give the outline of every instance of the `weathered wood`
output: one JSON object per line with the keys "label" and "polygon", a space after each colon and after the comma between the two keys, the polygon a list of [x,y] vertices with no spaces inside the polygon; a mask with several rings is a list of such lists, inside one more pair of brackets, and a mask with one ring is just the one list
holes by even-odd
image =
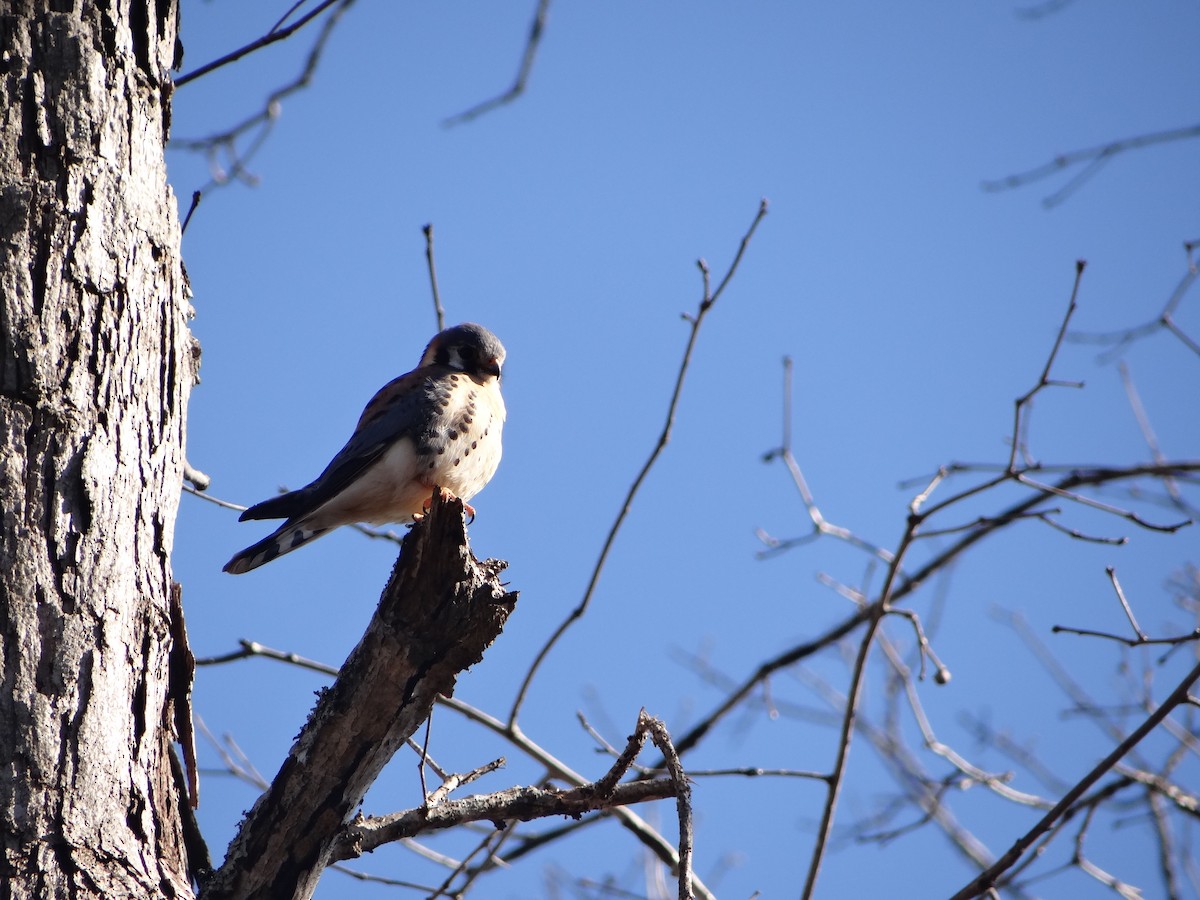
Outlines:
{"label": "weathered wood", "polygon": [[177,23],[174,0],[115,0],[109,2],[11,0],[0,8],[0,452],[0,811],[3,847],[0,876],[6,898],[146,898],[190,896],[166,716],[171,546],[182,475],[185,410],[195,371],[175,200],[167,184],[164,158]]}
{"label": "weathered wood", "polygon": [[481,660],[484,651],[498,636],[518,596],[505,590],[498,580],[505,564],[495,560],[477,561],[471,553],[465,532],[462,501],[435,499],[429,514],[409,531],[378,608],[360,642],[345,662],[334,685],[324,692],[272,784],[247,815],[229,849],[224,865],[204,887],[202,900],[241,898],[280,900],[309,897],[329,859],[335,841],[385,764],[427,717],[438,694],[452,695],[458,673]]}

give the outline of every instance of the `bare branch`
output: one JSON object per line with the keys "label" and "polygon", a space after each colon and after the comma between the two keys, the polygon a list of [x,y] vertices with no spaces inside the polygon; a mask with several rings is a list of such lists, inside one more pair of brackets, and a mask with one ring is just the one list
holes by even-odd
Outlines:
{"label": "bare branch", "polygon": [[728,694],[716,708],[698,722],[676,742],[676,748],[680,755],[690,750],[702,741],[705,736],[761,684],[777,671],[787,668],[827,647],[834,645],[869,619],[868,609],[863,607],[845,620],[811,641],[795,646],[763,663],[749,676]]}
{"label": "bare branch", "polygon": [[1146,641],[1146,636],[1138,624],[1118,579],[1115,571],[1115,567],[1107,566],[1106,572],[1112,584],[1117,597],[1129,621],[1131,626],[1138,638]]}
{"label": "bare branch", "polygon": [[1077,307],[1077,298],[1083,272],[1086,266],[1086,261],[1078,260],[1073,284],[1067,309],[1052,347],[1038,381],[1030,390],[1015,401],[1014,420],[1008,469],[1010,473],[1017,471],[1016,458],[1018,453],[1023,453],[1028,465],[1028,452],[1025,445],[1030,405],[1033,399],[1040,391],[1049,386],[1058,385],[1082,387],[1082,383],[1068,383],[1052,381],[1049,377],[1051,369],[1058,353],[1071,318]]}
{"label": "bare branch", "polygon": [[318,17],[330,7],[340,3],[343,11],[355,0],[322,0],[317,6],[294,23],[284,28],[280,27],[282,23],[300,4],[295,4],[271,30],[261,37],[231,52],[184,75],[178,77],[173,81],[177,89],[192,81],[260,49],[288,38]]}
{"label": "bare branch", "polygon": [[[564,781],[576,787],[582,787],[589,783],[585,778],[526,736],[516,723],[502,721],[456,698],[443,696],[439,698],[440,705],[458,712],[469,720],[477,723],[503,738],[530,758],[545,766],[550,777]],[[609,811],[630,833],[667,865],[674,868],[680,865],[676,851],[656,830],[626,807],[616,807]],[[571,825],[543,838],[528,839],[523,848],[512,855],[510,859],[572,831],[579,826]],[[701,880],[693,874],[692,888],[700,898],[708,898],[712,896]]]}
{"label": "bare branch", "polygon": [[474,769],[466,773],[446,775],[441,785],[427,796],[425,806],[426,808],[438,805],[444,802],[455,790],[499,769],[505,765],[505,759],[501,757]]}
{"label": "bare branch", "polygon": [[334,677],[339,673],[337,668],[301,656],[291,652],[277,650],[247,639],[239,639],[241,649],[222,655],[195,659],[196,666],[217,665],[258,656],[276,660]]}
{"label": "bare branch", "polygon": [[551,0],[539,0],[529,31],[526,45],[518,71],[512,86],[506,91],[499,95],[476,105],[443,121],[443,127],[450,127],[468,122],[509,103],[515,100],[524,93],[544,31]]}
{"label": "bare branch", "polygon": [[793,452],[791,418],[792,402],[793,363],[791,357],[785,357],[783,361],[784,374],[783,393],[783,438],[781,446],[764,454],[763,461],[769,462],[782,457],[813,526],[811,533],[798,538],[780,540],[769,535],[762,529],[757,529],[757,536],[769,548],[760,552],[758,557],[763,558],[811,541],[825,534],[848,543],[889,564],[891,560],[891,553],[865,541],[848,529],[828,522],[821,513]]}
{"label": "bare branch", "polygon": [[743,236],[736,254],[715,292],[711,291],[705,266],[704,293],[695,316],[687,316],[691,329],[668,407],[665,423],[654,447],[626,494],[624,501],[608,533],[580,603],[560,624],[535,657],[519,689],[509,715],[509,725],[515,724],[531,684],[543,661],[569,627],[587,611],[609,553],[630,510],[635,496],[670,439],[673,429],[676,412],[700,328],[708,312],[720,297],[736,271],[758,226],[767,213],[768,203],[764,198],[749,228]]}
{"label": "bare branch", "polygon": [[1124,509],[1093,499],[1064,487],[1049,485],[1031,479],[1024,472],[1019,472],[1014,474],[1018,482],[1047,494],[1062,497],[1092,508],[1123,518],[1149,530],[1167,533],[1173,533],[1194,523],[1190,519],[1179,520],[1175,522],[1159,524],[1151,522],[1131,510]]}
{"label": "bare branch", "polygon": [[1200,818],[1200,798],[1188,792],[1159,775],[1129,766],[1123,765],[1116,765],[1113,770],[1118,773],[1150,788],[1153,792],[1170,801],[1176,808],[1192,817]]}
{"label": "bare branch", "polygon": [[1141,325],[1112,332],[1091,333],[1085,332],[1072,332],[1067,335],[1067,340],[1071,342],[1113,345],[1099,356],[1099,361],[1106,362],[1117,356],[1136,341],[1164,329],[1175,335],[1182,343],[1196,355],[1200,355],[1200,344],[1182,331],[1175,322],[1174,315],[1189,290],[1200,276],[1200,270],[1193,258],[1193,253],[1200,241],[1189,241],[1184,244],[1186,259],[1185,271],[1156,318]]}
{"label": "bare branch", "polygon": [[676,795],[680,837],[678,870],[679,900],[692,900],[692,862],[693,840],[691,798],[690,786],[676,751],[672,744],[668,733],[661,720],[646,716],[643,710],[639,717],[638,728],[642,728],[644,722],[652,740],[664,757]]}
{"label": "bare branch", "polygon": [[676,796],[672,778],[660,779],[625,782],[614,786],[609,794],[602,795],[593,784],[562,790],[552,788],[516,787],[493,793],[446,801],[427,808],[420,807],[384,816],[356,817],[339,836],[331,851],[334,860],[352,859],[386,844],[431,831],[447,829],[469,822],[489,822],[502,829],[508,821],[523,821],[554,816],[578,817],[587,813]]}
{"label": "bare branch", "polygon": [[1084,872],[1115,892],[1125,900],[1143,900],[1142,891],[1123,882],[1102,869],[1085,856],[1084,847],[1086,836],[1099,804],[1089,806],[1076,836],[1074,854],[1071,862]]}
{"label": "bare branch", "polygon": [[1024,835],[994,864],[954,895],[953,900],[968,900],[981,895],[993,887],[1002,874],[1021,858],[1029,847],[1052,827],[1083,795],[1086,791],[1117,764],[1123,756],[1159,725],[1176,707],[1185,702],[1188,690],[1200,677],[1199,663],[1182,680],[1167,699],[1147,717],[1145,721],[1089,772],[1032,828]]}
{"label": "bare branch", "polygon": [[1066,185],[1042,199],[1043,206],[1050,208],[1059,205],[1097,173],[1103,165],[1116,156],[1127,151],[1159,144],[1200,137],[1200,124],[1163,131],[1149,133],[1083,149],[1060,154],[1048,163],[1000,179],[982,182],[982,189],[993,192],[1016,188],[1048,177],[1076,165],[1083,165],[1083,169],[1068,181]]}
{"label": "bare branch", "polygon": [[968,713],[962,713],[959,720],[962,726],[972,732],[977,740],[996,749],[1023,767],[1052,792],[1063,793],[1068,789],[1069,785],[1048,769],[1029,747],[1020,745],[1007,734],[995,730],[981,719]]}
{"label": "bare branch", "polygon": [[[249,171],[248,164],[268,138],[281,112],[283,99],[307,87],[314,76],[324,50],[338,23],[355,0],[323,0],[318,7],[287,28],[276,30],[227,56],[176,80],[177,87],[261,47],[287,37],[329,8],[334,7],[324,22],[307,56],[300,74],[289,83],[271,93],[260,111],[224,131],[203,138],[171,140],[170,148],[204,152],[209,159],[211,178],[199,191],[204,193],[237,179],[253,183],[255,179]],[[260,129],[245,148],[238,148],[239,139],[254,128]],[[220,154],[226,154],[228,165],[222,165],[217,161]]]}
{"label": "bare branch", "polygon": [[183,220],[180,231],[181,237],[185,234],[192,217],[198,206],[203,196],[202,191],[197,190],[193,191],[188,210]]}
{"label": "bare branch", "polygon": [[890,615],[896,615],[907,619],[913,627],[917,640],[917,644],[920,661],[919,677],[922,681],[925,676],[925,665],[926,659],[933,663],[935,671],[934,679],[937,684],[946,684],[950,682],[952,676],[949,670],[936,655],[926,635],[919,616],[915,611],[893,608],[888,611]]}
{"label": "bare branch", "polygon": [[424,225],[422,230],[426,240],[426,257],[432,295],[435,311],[437,329],[438,333],[445,329],[445,311],[441,302],[436,270],[434,251],[434,236],[433,223]]}
{"label": "bare branch", "polygon": [[1005,799],[1026,806],[1048,809],[1053,804],[1040,797],[1010,788],[1007,783],[1012,776],[991,774],[972,764],[948,745],[938,739],[921,703],[909,669],[905,666],[893,644],[884,634],[878,639],[886,658],[901,681],[908,704],[928,749],[951,764],[957,772],[974,782],[983,785]]}
{"label": "bare branch", "polygon": [[1055,625],[1050,629],[1054,633],[1061,633],[1106,639],[1133,647],[1145,645],[1166,645],[1171,646],[1200,641],[1200,627],[1189,633],[1172,637],[1158,638],[1152,638],[1141,636],[1134,638],[1125,637],[1106,632],[1068,626]]}

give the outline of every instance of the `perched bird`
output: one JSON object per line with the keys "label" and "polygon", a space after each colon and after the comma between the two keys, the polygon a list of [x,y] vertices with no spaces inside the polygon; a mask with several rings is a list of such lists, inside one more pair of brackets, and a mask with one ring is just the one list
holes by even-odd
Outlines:
{"label": "perched bird", "polygon": [[223,568],[231,574],[242,574],[291,551],[341,525],[359,522],[378,524],[412,521],[427,507],[436,486],[467,502],[493,477],[501,457],[501,435],[506,413],[500,390],[501,368],[507,353],[497,337],[481,325],[467,323],[441,331],[428,344],[416,369],[389,382],[367,404],[349,441],[311,484],[253,505],[242,513],[239,520],[285,518],[285,522],[272,534],[235,555]]}

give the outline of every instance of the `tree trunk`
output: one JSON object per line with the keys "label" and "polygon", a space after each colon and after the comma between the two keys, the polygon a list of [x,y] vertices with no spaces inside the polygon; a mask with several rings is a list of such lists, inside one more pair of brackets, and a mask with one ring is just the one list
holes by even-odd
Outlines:
{"label": "tree trunk", "polygon": [[0,15],[0,425],[0,797],[4,855],[0,865],[0,897],[190,897],[178,791],[171,774],[167,676],[170,645],[170,553],[182,474],[186,403],[195,369],[175,199],[166,181],[164,157],[177,26],[176,0],[6,0]]}

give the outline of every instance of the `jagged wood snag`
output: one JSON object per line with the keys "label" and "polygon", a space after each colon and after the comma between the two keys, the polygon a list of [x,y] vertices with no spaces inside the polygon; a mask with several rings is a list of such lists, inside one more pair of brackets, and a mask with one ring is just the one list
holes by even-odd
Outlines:
{"label": "jagged wood snag", "polygon": [[364,635],[343,666],[335,683],[325,690],[273,782],[244,820],[222,867],[204,887],[203,899],[250,898],[281,900],[311,896],[335,841],[385,764],[428,715],[438,694],[452,694],[458,673],[481,660],[484,651],[499,634],[518,596],[505,590],[497,579],[505,564],[496,560],[477,561],[471,553],[465,531],[462,502],[435,498],[429,514],[409,531],[378,608]]}
{"label": "jagged wood snag", "polygon": [[17,898],[190,898],[177,788],[172,774],[167,696],[172,541],[181,482],[186,405],[195,369],[175,198],[166,182],[165,156],[178,11],[174,0],[115,0],[108,2],[10,0],[0,6],[0,671],[0,841],[0,895]]}

